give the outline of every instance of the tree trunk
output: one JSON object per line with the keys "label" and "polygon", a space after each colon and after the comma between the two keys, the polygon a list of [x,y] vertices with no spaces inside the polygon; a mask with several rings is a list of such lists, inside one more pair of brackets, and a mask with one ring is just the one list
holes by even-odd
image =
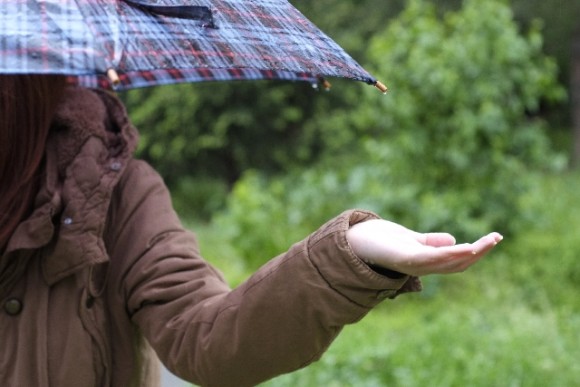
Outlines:
{"label": "tree trunk", "polygon": [[580,167],[580,28],[578,28],[572,40],[572,46],[570,84],[571,108],[573,131],[572,167],[576,168]]}

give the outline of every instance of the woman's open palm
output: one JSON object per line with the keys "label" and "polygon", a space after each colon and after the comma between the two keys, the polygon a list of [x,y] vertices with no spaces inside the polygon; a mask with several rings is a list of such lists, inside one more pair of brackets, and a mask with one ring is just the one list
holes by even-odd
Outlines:
{"label": "woman's open palm", "polygon": [[364,222],[352,226],[347,232],[347,238],[355,254],[365,262],[409,275],[422,276],[429,274],[444,274],[464,271],[480,259],[504,238],[498,232],[491,233],[481,238],[473,243],[457,244],[454,237],[447,233],[419,233],[392,222],[378,219]]}

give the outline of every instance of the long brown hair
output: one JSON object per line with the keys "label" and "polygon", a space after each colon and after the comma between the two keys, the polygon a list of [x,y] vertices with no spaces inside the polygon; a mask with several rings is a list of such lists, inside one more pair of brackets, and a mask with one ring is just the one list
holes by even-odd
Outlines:
{"label": "long brown hair", "polygon": [[39,170],[44,154],[44,149],[50,126],[57,105],[65,89],[66,81],[65,76],[47,75],[0,75],[0,250],[4,247],[19,222],[28,215],[38,188]]}

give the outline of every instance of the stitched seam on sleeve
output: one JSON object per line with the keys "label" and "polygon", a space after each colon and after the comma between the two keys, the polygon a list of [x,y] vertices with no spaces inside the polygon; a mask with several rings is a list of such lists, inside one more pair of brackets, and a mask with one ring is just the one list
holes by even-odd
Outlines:
{"label": "stitched seam on sleeve", "polygon": [[[317,272],[319,276],[333,291],[341,296],[356,306],[361,307],[368,310],[372,309],[365,305],[363,305],[350,298],[346,295],[341,292],[330,282],[327,279],[320,270],[317,265],[316,266],[310,256],[310,252],[308,249],[307,254],[307,258],[310,264],[314,267]],[[313,244],[313,248],[318,242],[326,238],[321,238]],[[333,236],[336,232],[328,235],[327,237]]]}

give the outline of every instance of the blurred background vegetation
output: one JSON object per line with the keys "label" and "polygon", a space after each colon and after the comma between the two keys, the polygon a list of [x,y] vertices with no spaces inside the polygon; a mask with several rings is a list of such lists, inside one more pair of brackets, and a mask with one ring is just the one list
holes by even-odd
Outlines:
{"label": "blurred background vegetation", "polygon": [[185,223],[198,233],[203,254],[224,272],[233,285],[243,281],[252,271],[344,209],[356,207],[373,210],[385,217],[421,231],[445,230],[455,233],[461,242],[495,229],[507,237],[493,257],[461,276],[425,278],[425,292],[386,303],[343,334],[319,363],[295,374],[278,378],[267,385],[382,386],[570,386],[580,381],[580,303],[576,298],[580,284],[580,238],[580,208],[576,205],[580,174],[574,170],[580,150],[573,147],[580,134],[580,85],[580,2],[527,0],[389,0],[293,0],[293,4],[392,90],[385,96],[365,84],[331,79],[331,92],[317,91],[307,84],[264,82],[215,83],[171,86],[132,91],[122,95],[132,119],[141,132],[139,155],[152,163],[164,176],[174,195],[174,202]]}

